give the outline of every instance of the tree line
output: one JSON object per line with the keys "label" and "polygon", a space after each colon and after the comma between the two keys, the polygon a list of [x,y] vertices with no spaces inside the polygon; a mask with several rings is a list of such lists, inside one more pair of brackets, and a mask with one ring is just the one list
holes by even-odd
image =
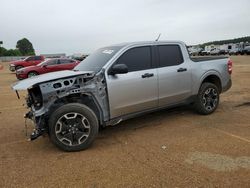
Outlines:
{"label": "tree line", "polygon": [[3,47],[0,47],[0,56],[22,56],[35,55],[35,52],[32,44],[28,39],[24,38],[22,39],[17,41],[16,48],[17,49],[7,49]]}
{"label": "tree line", "polygon": [[209,42],[199,45],[200,47],[204,47],[210,45],[220,45],[234,43],[246,42],[250,42],[250,36],[246,36],[246,37],[237,38],[226,40],[215,41]]}

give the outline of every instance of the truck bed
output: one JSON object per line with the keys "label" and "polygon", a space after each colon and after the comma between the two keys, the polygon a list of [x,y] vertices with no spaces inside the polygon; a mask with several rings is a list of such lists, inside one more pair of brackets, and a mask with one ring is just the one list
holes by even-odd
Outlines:
{"label": "truck bed", "polygon": [[195,62],[199,62],[213,60],[224,59],[229,57],[227,56],[203,56],[191,57],[190,55],[190,59]]}

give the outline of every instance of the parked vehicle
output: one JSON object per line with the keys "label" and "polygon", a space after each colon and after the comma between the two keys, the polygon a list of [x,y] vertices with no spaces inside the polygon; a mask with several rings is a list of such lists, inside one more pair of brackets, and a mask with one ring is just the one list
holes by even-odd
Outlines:
{"label": "parked vehicle", "polygon": [[16,77],[19,79],[23,79],[51,72],[66,70],[72,70],[75,66],[79,64],[79,61],[71,59],[61,58],[56,58],[52,59],[48,59],[35,66],[31,66],[24,68],[18,69],[16,72]]}
{"label": "parked vehicle", "polygon": [[210,55],[210,51],[208,51],[204,50],[200,52],[200,55],[203,56]]}
{"label": "parked vehicle", "polygon": [[224,49],[220,49],[219,51],[219,55],[226,55],[228,52]]}
{"label": "parked vehicle", "polygon": [[232,48],[229,52],[229,55],[237,55],[241,54],[241,51],[239,49],[235,48],[233,50]]}
{"label": "parked vehicle", "polygon": [[30,56],[22,60],[14,61],[10,62],[9,69],[9,70],[13,72],[19,69],[30,66],[39,64],[40,63],[45,60],[44,56]]}
{"label": "parked vehicle", "polygon": [[71,58],[79,61],[82,61],[89,55],[85,54],[73,54],[71,57]]}
{"label": "parked vehicle", "polygon": [[36,128],[31,136],[31,140],[35,139],[41,135],[48,132],[52,142],[61,149],[67,151],[76,151],[88,148],[94,140],[98,133],[99,127],[114,125],[124,120],[140,115],[165,108],[186,104],[192,104],[194,108],[198,113],[206,115],[213,113],[218,106],[221,93],[227,91],[231,86],[232,63],[228,57],[204,57],[190,58],[186,46],[183,42],[173,41],[155,41],[153,42],[143,42],[127,43],[101,48],[89,56],[71,71],[61,71],[38,76],[34,79],[30,78],[19,82],[13,85],[13,90],[28,90],[27,105],[31,110],[24,116],[33,120]]}
{"label": "parked vehicle", "polygon": [[217,48],[213,49],[210,51],[210,55],[219,55],[220,53],[220,49],[215,49]]}
{"label": "parked vehicle", "polygon": [[198,49],[196,49],[190,52],[190,55],[193,56],[200,56],[203,50],[200,48]]}
{"label": "parked vehicle", "polygon": [[244,48],[243,54],[245,54],[250,55],[250,46],[248,46]]}

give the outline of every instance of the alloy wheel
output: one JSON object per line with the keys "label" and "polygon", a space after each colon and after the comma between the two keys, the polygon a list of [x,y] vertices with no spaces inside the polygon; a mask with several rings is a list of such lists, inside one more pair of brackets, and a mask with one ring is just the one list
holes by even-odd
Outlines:
{"label": "alloy wheel", "polygon": [[83,114],[73,112],[71,113],[69,113],[65,114],[59,118],[56,124],[55,129],[56,137],[57,137],[59,141],[68,146],[76,146],[81,144],[86,141],[90,133],[90,124],[87,118],[82,115]]}
{"label": "alloy wheel", "polygon": [[217,91],[213,88],[208,88],[204,93],[202,97],[202,102],[203,106],[207,109],[205,110],[211,111],[215,108],[216,108],[218,101],[218,95]]}

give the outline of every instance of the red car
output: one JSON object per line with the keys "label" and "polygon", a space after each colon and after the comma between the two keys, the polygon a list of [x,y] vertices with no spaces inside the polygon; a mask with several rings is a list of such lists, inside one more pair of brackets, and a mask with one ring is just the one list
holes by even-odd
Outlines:
{"label": "red car", "polygon": [[29,66],[36,65],[40,63],[45,60],[44,56],[30,56],[26,58],[25,59],[16,61],[12,61],[9,66],[9,70],[13,72],[21,68],[27,67]]}
{"label": "red car", "polygon": [[16,72],[16,77],[19,79],[23,79],[39,75],[39,74],[43,74],[51,72],[66,70],[72,70],[75,66],[79,64],[80,62],[76,60],[64,58],[57,58],[53,59],[48,59],[39,64],[35,66],[30,66],[25,68],[19,69]]}

